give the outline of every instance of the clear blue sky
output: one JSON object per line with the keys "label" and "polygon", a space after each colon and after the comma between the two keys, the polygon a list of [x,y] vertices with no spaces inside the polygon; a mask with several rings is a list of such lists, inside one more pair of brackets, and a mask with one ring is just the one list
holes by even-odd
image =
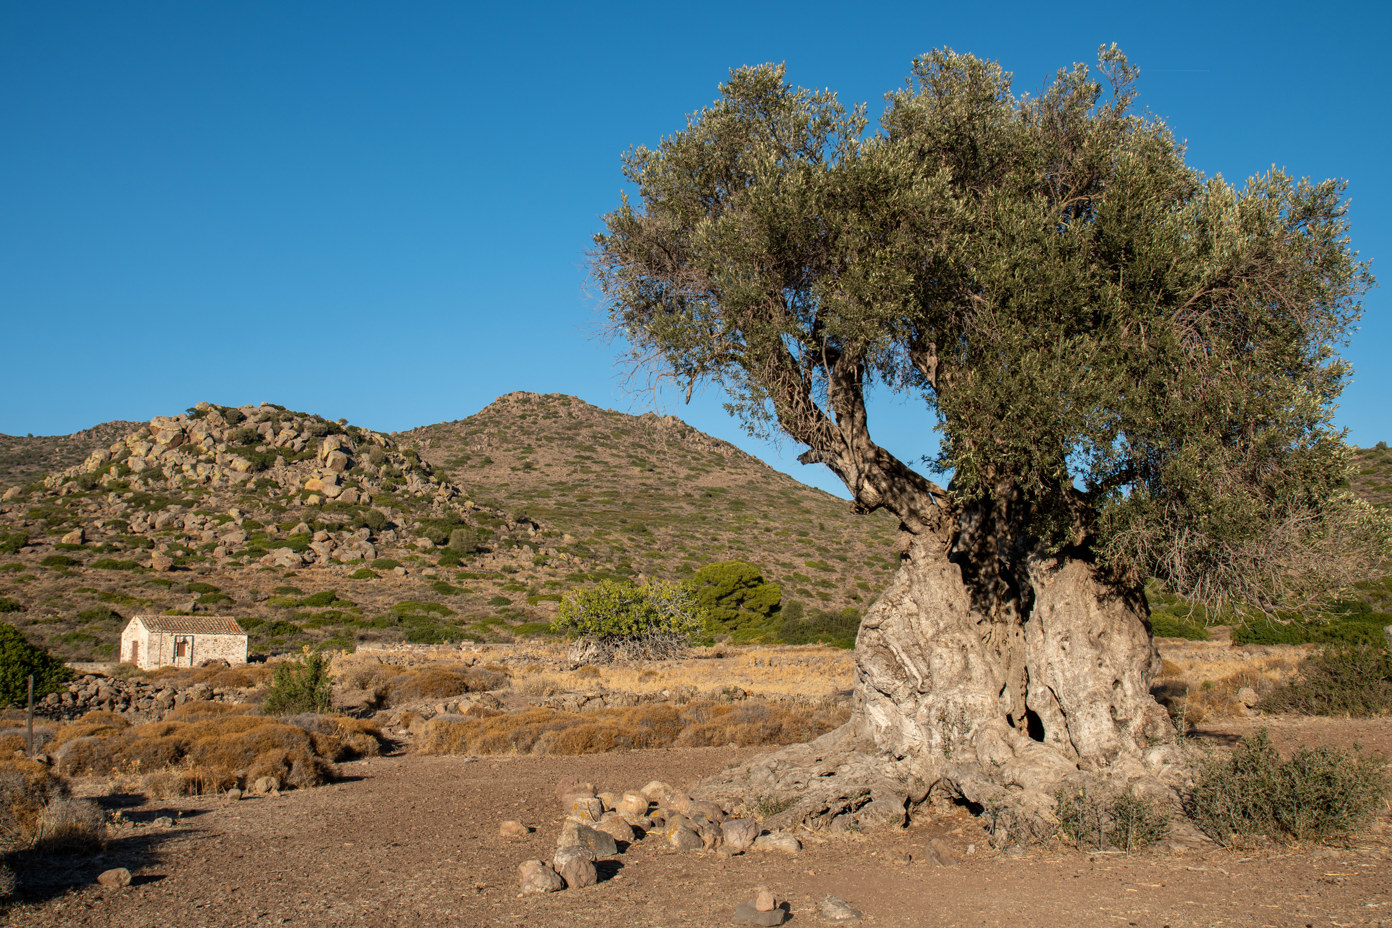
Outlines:
{"label": "clear blue sky", "polygon": [[[1392,285],[1392,172],[1389,167],[1392,16],[1383,3],[882,3],[528,4],[0,0],[0,433],[64,434],[106,420],[176,413],[202,399],[227,404],[268,401],[387,431],[465,417],[510,390],[571,393],[597,405],[640,413],[651,407],[626,390],[611,348],[595,337],[600,312],[586,286],[586,247],[621,191],[620,153],[683,127],[685,114],[712,102],[730,67],[783,60],[791,81],[879,109],[917,54],[942,45],[997,60],[1015,75],[1017,90],[1037,90],[1060,65],[1094,61],[1098,44],[1116,42],[1141,69],[1140,101],[1189,141],[1189,163],[1237,181],[1278,164],[1299,175],[1348,179],[1355,246]],[[1392,439],[1392,330],[1385,288],[1368,296],[1362,330],[1346,353],[1357,369],[1338,418],[1359,445]],[[743,436],[710,393],[685,407],[673,396],[659,407],[828,489],[830,474],[795,464],[795,447],[769,448]],[[931,450],[930,423],[908,404],[884,397],[877,437],[910,459]]]}

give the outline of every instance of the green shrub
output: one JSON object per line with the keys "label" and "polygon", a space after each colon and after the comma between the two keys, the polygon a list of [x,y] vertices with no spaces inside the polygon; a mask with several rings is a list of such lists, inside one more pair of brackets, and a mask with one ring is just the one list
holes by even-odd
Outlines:
{"label": "green shrub", "polygon": [[200,581],[188,582],[186,586],[189,592],[197,594],[204,594],[221,592],[219,588],[211,584]]}
{"label": "green shrub", "polygon": [[535,621],[537,622],[528,622],[519,624],[508,629],[513,634],[519,636],[552,635],[554,632],[551,623],[547,622]]}
{"label": "green shrub", "polygon": [[396,568],[402,566],[399,561],[391,558],[377,558],[371,563],[374,570],[388,571]]}
{"label": "green shrub", "polygon": [[293,715],[306,712],[325,713],[331,711],[332,697],[332,683],[329,673],[330,659],[322,653],[305,648],[301,661],[286,661],[276,666],[264,705],[265,711],[275,715]]}
{"label": "green shrub", "polygon": [[1392,624],[1392,614],[1376,610],[1366,602],[1359,600],[1347,600],[1334,603],[1323,613],[1317,616],[1285,616],[1274,619],[1264,616],[1248,616],[1233,630],[1233,643],[1238,645],[1253,644],[1359,643],[1376,644],[1383,640],[1383,627]]}
{"label": "green shrub", "polygon": [[1129,853],[1163,838],[1168,830],[1170,815],[1160,803],[1135,795],[1131,788],[1108,799],[1082,785],[1071,788],[1061,788],[1055,795],[1059,832],[1077,847],[1104,850],[1110,847]]}
{"label": "green shrub", "polygon": [[853,649],[861,620],[861,614],[851,606],[838,611],[815,609],[807,612],[800,602],[791,602],[782,610],[781,619],[777,631],[777,640],[782,643],[795,644],[821,643],[845,649]]}
{"label": "green shrub", "polygon": [[340,599],[336,591],[331,590],[314,593],[304,598],[299,602],[299,606],[316,608],[329,606],[339,602],[347,602]]}
{"label": "green shrub", "polygon": [[782,590],[777,584],[767,582],[758,566],[740,561],[725,561],[707,565],[696,572],[689,584],[698,607],[704,611],[709,622],[716,624],[724,631],[732,633],[757,625],[761,631],[771,631],[770,620],[781,606]]}
{"label": "green shrub", "polygon": [[24,705],[27,701],[28,677],[33,674],[35,700],[57,691],[72,675],[72,671],[56,658],[37,646],[30,644],[18,630],[6,623],[0,623],[0,707]]}
{"label": "green shrub", "polygon": [[43,566],[53,568],[63,568],[67,567],[78,566],[82,563],[80,560],[61,554],[53,554],[44,557],[39,563]]}
{"label": "green shrub", "polygon": [[1392,710],[1392,655],[1383,646],[1357,644],[1329,644],[1304,661],[1296,678],[1271,692],[1263,702],[1263,709],[1308,715],[1365,717],[1383,714]]}
{"label": "green shrub", "polygon": [[358,580],[369,579],[379,579],[380,575],[371,569],[364,567],[356,570],[350,575],[350,579]]}
{"label": "green shrub", "polygon": [[459,595],[468,591],[453,585],[443,580],[436,580],[431,585],[431,589],[435,592],[441,595]]}
{"label": "green shrub", "polygon": [[16,553],[29,542],[27,532],[21,531],[10,533],[0,533],[0,553],[7,554],[12,554]]}
{"label": "green shrub", "polygon": [[1167,609],[1158,609],[1151,612],[1152,633],[1156,637],[1179,638],[1198,641],[1208,641],[1210,636],[1205,623],[1192,612],[1174,611]]}
{"label": "green shrub", "polygon": [[0,596],[0,614],[9,613],[24,611],[24,606],[20,603],[9,598]]}
{"label": "green shrub", "polygon": [[1348,753],[1332,747],[1299,747],[1288,761],[1280,758],[1265,729],[1243,739],[1229,755],[1210,757],[1203,762],[1185,802],[1185,811],[1194,824],[1222,845],[1253,836],[1288,837],[1298,841],[1328,841],[1348,838],[1366,826],[1386,797],[1388,789],[1383,758],[1364,754],[1356,748]]}
{"label": "green shrub", "polygon": [[692,636],[701,630],[704,617],[687,586],[655,580],[637,586],[628,581],[605,580],[596,585],[572,591],[562,599],[552,630],[578,639],[577,657],[600,660],[672,653],[686,645]]}
{"label": "green shrub", "polygon": [[374,508],[365,510],[361,515],[360,520],[361,525],[368,528],[372,533],[379,533],[386,530],[390,525],[390,521],[384,513],[377,509]]}

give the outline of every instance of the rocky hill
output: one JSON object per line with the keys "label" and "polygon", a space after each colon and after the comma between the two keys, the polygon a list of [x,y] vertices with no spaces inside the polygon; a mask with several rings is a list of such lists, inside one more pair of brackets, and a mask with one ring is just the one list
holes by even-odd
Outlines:
{"label": "rocky hill", "polygon": [[886,583],[896,563],[892,519],[851,517],[845,502],[803,485],[675,419],[603,411],[570,397],[511,394],[469,419],[390,436],[272,405],[231,407],[202,403],[183,415],[157,418],[87,450],[86,456],[38,481],[16,482],[0,493],[0,610],[6,620],[70,660],[111,659],[124,621],[137,612],[214,613],[237,616],[250,631],[253,653],[285,651],[310,643],[346,646],[370,642],[504,640],[545,630],[565,589],[610,576],[687,576],[702,565],[727,558],[752,561],[785,587],[785,599],[813,608],[863,610]]}
{"label": "rocky hill", "polygon": [[897,522],[886,514],[852,516],[848,503],[776,471],[732,445],[702,433],[674,417],[648,413],[638,416],[598,408],[571,396],[512,393],[467,419],[424,427],[399,435],[402,445],[413,445],[437,472],[500,509],[526,513],[565,536],[559,549],[622,572],[679,579],[714,561],[739,560],[754,563],[790,597],[810,607],[864,609],[887,583],[898,562],[895,546]]}
{"label": "rocky hill", "polygon": [[0,611],[68,658],[110,658],[124,619],[137,612],[227,612],[245,620],[258,650],[275,650],[322,639],[345,645],[362,638],[441,640],[466,634],[455,622],[442,629],[440,620],[460,613],[440,600],[465,591],[442,580],[445,572],[464,561],[513,572],[537,555],[538,524],[476,503],[388,436],[271,405],[227,407],[201,403],[187,415],[157,418],[36,484],[10,486],[0,497]]}

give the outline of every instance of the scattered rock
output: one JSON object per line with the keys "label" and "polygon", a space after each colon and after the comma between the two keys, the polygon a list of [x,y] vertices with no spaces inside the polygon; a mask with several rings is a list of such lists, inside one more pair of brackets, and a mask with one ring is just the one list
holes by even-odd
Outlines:
{"label": "scattered rock", "polygon": [[568,888],[581,888],[597,884],[598,878],[592,851],[586,846],[569,846],[558,849],[553,859],[553,868],[565,882]]}
{"label": "scattered rock", "polygon": [[703,849],[706,845],[700,833],[683,824],[679,824],[669,828],[667,833],[669,845],[678,850],[694,850]]}
{"label": "scattered rock", "polygon": [[862,919],[862,913],[843,899],[833,895],[826,895],[821,904],[821,915],[824,920],[835,922],[844,922]]}
{"label": "scattered rock", "polygon": [[158,572],[165,572],[170,571],[173,567],[173,559],[167,555],[158,551],[151,552],[151,568]]}
{"label": "scattered rock", "polygon": [[755,895],[753,900],[756,911],[763,912],[768,912],[773,911],[776,907],[776,901],[772,892],[765,886],[756,887]]}
{"label": "scattered rock", "polygon": [[670,785],[658,780],[652,780],[638,792],[653,802],[661,802],[664,796],[668,793],[672,791]]}
{"label": "scattered rock", "polygon": [[646,815],[649,809],[650,801],[646,796],[638,792],[625,792],[613,806],[616,811],[624,815],[639,816]]}
{"label": "scattered rock", "polygon": [[230,788],[225,795],[229,801],[240,801],[243,797],[243,791],[238,788]]}
{"label": "scattered rock", "polygon": [[501,823],[499,830],[500,836],[507,837],[525,837],[531,834],[533,829],[516,820],[509,820]]}
{"label": "scattered rock", "polygon": [[584,822],[598,822],[605,812],[603,801],[595,797],[576,796],[568,803],[567,817]]}
{"label": "scattered rock", "polygon": [[251,787],[250,792],[254,795],[267,795],[278,792],[280,785],[278,778],[271,776],[264,776],[255,780]]}
{"label": "scattered rock", "polygon": [[753,843],[752,847],[756,850],[783,853],[792,855],[798,853],[803,849],[799,839],[782,832],[776,831],[771,833],[759,836]]}
{"label": "scattered rock", "polygon": [[612,836],[580,822],[569,820],[564,823],[557,843],[557,847],[582,846],[589,848],[597,859],[611,857],[618,853],[616,841]]}
{"label": "scattered rock", "polygon": [[632,843],[636,837],[633,827],[619,814],[615,812],[606,812],[595,826],[597,830],[607,833],[617,841]]}
{"label": "scattered rock", "polygon": [[533,859],[525,861],[518,866],[520,891],[525,894],[542,894],[560,891],[566,887],[562,877],[542,860]]}
{"label": "scattered rock", "polygon": [[130,885],[132,880],[131,872],[127,868],[121,867],[107,870],[98,875],[98,884],[108,888],[122,888]]}
{"label": "scattered rock", "polygon": [[760,832],[760,825],[753,819],[743,818],[739,819],[727,819],[720,824],[723,844],[730,854],[739,854],[749,849],[758,837]]}
{"label": "scattered rock", "polygon": [[79,527],[61,536],[60,543],[67,545],[80,545],[84,543],[85,536],[83,527]]}

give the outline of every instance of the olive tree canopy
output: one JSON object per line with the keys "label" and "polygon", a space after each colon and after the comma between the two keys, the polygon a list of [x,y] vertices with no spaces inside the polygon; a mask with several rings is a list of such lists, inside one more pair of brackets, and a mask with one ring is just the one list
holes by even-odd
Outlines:
{"label": "olive tree canopy", "polygon": [[830,466],[864,509],[887,507],[917,533],[937,525],[953,510],[949,492],[872,442],[865,395],[875,385],[920,398],[942,445],[928,472],[953,473],[952,498],[1013,500],[1016,528],[1049,545],[1087,545],[1112,563],[1161,579],[1177,592],[1215,603],[1234,596],[1266,607],[1346,582],[1369,549],[1370,517],[1342,490],[1348,451],[1329,418],[1349,370],[1334,351],[1355,324],[1371,275],[1349,246],[1342,183],[1296,180],[1276,169],[1239,187],[1191,168],[1163,120],[1134,111],[1136,71],[1115,48],[1101,51],[1098,79],[1082,64],[1061,72],[1037,97],[1013,95],[1009,76],[996,64],[940,50],[916,60],[907,87],[891,95],[879,132],[867,135],[864,108],[844,109],[832,94],[791,87],[779,65],[733,71],[718,100],[653,149],[634,148],[624,169],[639,195],[604,218],[608,230],[596,237],[595,269],[615,325],[640,360],[689,386],[709,380],[725,388],[748,427],[780,431],[809,449],[801,460]]}
{"label": "olive tree canopy", "polygon": [[[716,101],[655,147],[628,151],[624,171],[637,194],[607,215],[592,258],[614,331],[631,347],[631,361],[685,385],[719,384],[748,429],[785,434],[846,483],[858,510],[889,509],[910,536],[903,569],[861,625],[856,710],[844,738],[948,793],[982,803],[991,789],[1015,789],[1036,812],[1049,785],[1073,770],[1111,767],[1158,777],[1172,760],[1170,723],[1148,693],[1155,660],[1140,580],[1152,576],[1176,592],[1217,606],[1236,599],[1267,610],[1315,598],[1358,577],[1386,551],[1386,524],[1344,489],[1349,451],[1330,417],[1349,370],[1335,352],[1354,327],[1371,274],[1349,245],[1342,183],[1301,181],[1275,169],[1238,186],[1193,169],[1163,120],[1135,109],[1135,70],[1115,47],[1101,49],[1098,67],[1062,69],[1038,95],[1016,95],[999,65],[945,50],[921,56],[871,132],[862,106],[846,110],[833,94],[791,87],[780,65],[735,70]],[[874,442],[866,394],[878,388],[914,398],[940,437],[940,453],[920,469]],[[828,818],[865,806],[852,789],[799,804],[799,816]]]}

